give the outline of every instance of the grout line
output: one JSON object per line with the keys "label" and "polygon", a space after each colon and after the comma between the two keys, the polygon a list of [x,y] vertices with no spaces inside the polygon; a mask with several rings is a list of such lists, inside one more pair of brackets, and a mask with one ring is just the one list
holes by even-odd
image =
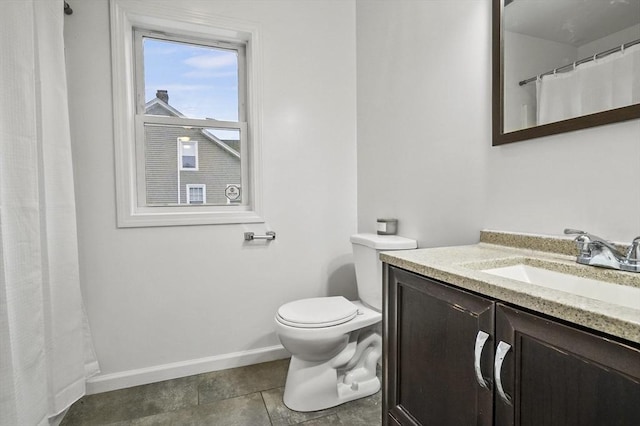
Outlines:
{"label": "grout line", "polygon": [[265,401],[263,393],[265,391],[260,391],[260,394],[263,404],[265,410],[269,419],[270,424],[273,426],[273,420],[270,414]]}

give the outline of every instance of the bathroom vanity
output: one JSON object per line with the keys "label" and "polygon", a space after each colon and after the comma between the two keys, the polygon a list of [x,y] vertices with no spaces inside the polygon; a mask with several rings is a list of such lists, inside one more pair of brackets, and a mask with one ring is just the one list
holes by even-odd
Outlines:
{"label": "bathroom vanity", "polygon": [[[384,360],[383,425],[640,425],[640,275],[585,266],[576,264],[571,240],[483,232],[479,245],[382,253],[381,258],[385,263]],[[529,272],[542,271],[540,278],[531,273],[533,284],[518,275],[502,276],[519,268]],[[562,287],[565,278],[576,280],[577,290]],[[581,292],[593,284],[597,292],[585,295]],[[541,284],[538,280],[546,280],[553,285]],[[623,297],[617,300],[614,295],[620,292]]]}

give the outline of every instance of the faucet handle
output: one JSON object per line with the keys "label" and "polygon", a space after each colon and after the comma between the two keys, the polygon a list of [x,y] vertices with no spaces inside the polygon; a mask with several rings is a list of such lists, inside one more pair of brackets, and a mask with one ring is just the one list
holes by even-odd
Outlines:
{"label": "faucet handle", "polygon": [[564,234],[572,235],[573,234],[578,234],[582,235],[587,233],[584,231],[569,228],[565,228],[564,230]]}
{"label": "faucet handle", "polygon": [[565,229],[564,232],[565,234],[574,235],[578,235],[575,240],[579,244],[589,243],[608,248],[610,250],[615,253],[617,253],[617,248],[610,242],[605,239],[595,235],[589,233],[584,231],[572,229]]}
{"label": "faucet handle", "polygon": [[577,245],[590,243],[591,241],[595,241],[599,240],[604,241],[600,238],[585,231],[575,229],[567,228],[563,230],[565,235],[578,235],[575,239]]}
{"label": "faucet handle", "polygon": [[565,234],[570,235],[578,235],[574,240],[578,249],[579,253],[578,258],[588,259],[591,255],[591,251],[590,246],[591,240],[590,235],[586,232],[578,230],[566,228],[564,231]]}
{"label": "faucet handle", "polygon": [[636,262],[640,261],[640,236],[639,236],[635,238],[634,238],[626,253],[626,260],[629,261],[636,261]]}
{"label": "faucet handle", "polygon": [[584,231],[572,229],[565,229],[563,233],[573,235],[578,235],[575,239],[576,244],[580,252],[580,256],[585,257],[591,256],[591,251],[593,247],[604,248],[610,251],[614,257],[621,260],[623,255],[619,252],[615,245],[601,237],[589,233]]}

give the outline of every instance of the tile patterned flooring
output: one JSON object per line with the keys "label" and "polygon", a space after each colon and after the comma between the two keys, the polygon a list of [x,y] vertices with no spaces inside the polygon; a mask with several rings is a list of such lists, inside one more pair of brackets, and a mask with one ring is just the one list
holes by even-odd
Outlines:
{"label": "tile patterned flooring", "polygon": [[289,360],[287,359],[214,372],[98,394],[86,396],[73,405],[63,420],[61,426],[95,425],[130,426],[199,426],[203,425],[224,426],[270,426],[293,425],[320,426],[328,425],[361,426],[381,425],[381,392],[371,396],[321,411],[306,413],[291,411],[282,403],[282,398]]}

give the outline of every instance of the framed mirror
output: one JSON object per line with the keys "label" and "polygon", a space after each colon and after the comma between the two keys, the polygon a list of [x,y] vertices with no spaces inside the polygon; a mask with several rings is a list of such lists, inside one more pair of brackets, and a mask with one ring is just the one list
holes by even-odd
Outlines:
{"label": "framed mirror", "polygon": [[493,103],[493,146],[633,119],[640,118],[640,0],[492,0],[493,13],[492,44],[493,50],[492,88]]}

